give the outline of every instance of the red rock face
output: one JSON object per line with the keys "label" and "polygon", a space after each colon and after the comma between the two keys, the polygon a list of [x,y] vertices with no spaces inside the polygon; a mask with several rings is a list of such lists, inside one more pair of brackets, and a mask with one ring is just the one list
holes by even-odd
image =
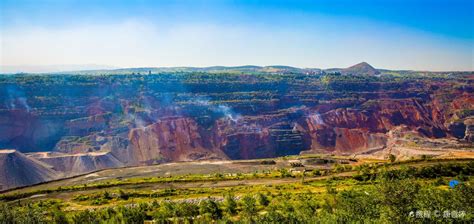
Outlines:
{"label": "red rock face", "polygon": [[12,110],[10,111],[5,111],[0,114],[0,133],[2,133],[0,136],[0,141],[7,141],[24,137],[28,136],[28,130],[31,129],[31,124],[34,123],[33,119],[26,111],[22,110]]}
{"label": "red rock face", "polygon": [[266,157],[272,157],[276,156],[276,151],[273,149],[274,145],[272,144],[268,130],[264,130],[266,131],[258,132],[238,133],[226,136],[222,141],[218,143],[218,147],[227,155],[231,158],[238,159],[263,158]]}
{"label": "red rock face", "polygon": [[307,142],[302,129],[297,123],[295,119],[288,118],[296,111],[290,110],[275,114],[260,116],[248,116],[234,121],[227,119],[222,119],[217,121],[212,130],[212,143],[213,147],[223,152],[231,159],[243,159],[266,158],[278,156],[291,155],[298,154],[300,151],[308,149],[310,144]]}
{"label": "red rock face", "polygon": [[[387,133],[396,128],[402,126],[427,138],[454,137],[461,141],[473,141],[473,124],[469,121],[474,115],[474,100],[472,80],[458,74],[451,77],[464,77],[461,81],[456,78],[438,82],[438,78],[403,80],[380,78],[363,79],[351,76],[316,76],[305,74],[282,75],[277,77],[260,75],[222,76],[201,76],[194,74],[186,78],[179,75],[96,77],[72,77],[62,83],[62,78],[47,81],[49,88],[45,91],[25,85],[30,110],[0,106],[0,146],[15,148],[25,152],[44,150],[52,150],[70,154],[102,151],[109,152],[122,163],[128,165],[215,158],[226,159],[248,159],[297,154],[305,150],[345,154],[356,153],[385,146],[387,139]],[[24,85],[24,80],[13,79],[8,82]]]}
{"label": "red rock face", "polygon": [[83,118],[71,120],[67,122],[66,121],[66,126],[69,133],[71,135],[81,136],[86,135],[91,132],[97,130],[101,130],[107,127],[109,121],[111,117],[111,113],[103,113],[105,114],[101,114]]}
{"label": "red rock face", "polygon": [[[392,133],[410,133],[422,138],[451,138],[447,140],[465,144],[474,142],[474,75],[462,73],[438,74],[420,74],[412,79],[410,75],[402,78],[389,76],[373,77],[288,72],[288,74],[224,75],[194,73],[180,74],[97,76],[81,76],[69,75],[32,77],[20,76],[4,76],[0,82],[0,127],[0,147],[17,149],[22,152],[55,151],[68,155],[46,159],[65,172],[76,170],[88,171],[110,167],[152,164],[165,162],[210,159],[249,159],[293,155],[309,150],[321,153],[356,154],[377,152],[381,148],[389,149],[398,144],[405,144]],[[351,74],[356,70],[374,74],[369,66],[364,65],[339,72]]]}
{"label": "red rock face", "polygon": [[387,141],[385,134],[379,133],[369,133],[365,130],[357,129],[335,128],[336,138],[335,148],[336,152],[347,154],[363,151],[370,149],[384,147]]}
{"label": "red rock face", "polygon": [[27,148],[31,151],[38,151],[44,148],[54,146],[47,143],[51,139],[59,139],[61,122],[56,121],[52,118],[40,119],[33,114],[21,109],[14,109],[16,110],[2,111],[0,113],[0,145],[7,144],[12,145],[12,147],[23,148]]}
{"label": "red rock face", "polygon": [[133,129],[129,134],[131,153],[137,161],[148,163],[168,161],[182,161],[200,158],[208,158],[213,156],[217,158],[246,159],[272,157],[290,154],[296,154],[304,150],[315,150],[323,153],[352,154],[385,147],[388,139],[387,132],[401,125],[405,126],[409,129],[431,138],[445,137],[448,130],[443,124],[445,117],[439,118],[437,114],[445,114],[432,104],[422,105],[419,101],[412,99],[382,99],[364,104],[361,108],[341,108],[333,109],[325,107],[319,114],[320,107],[310,108],[302,108],[284,111],[270,115],[247,116],[236,120],[224,119],[217,120],[213,126],[205,131],[192,118],[177,117],[164,119],[144,128]]}
{"label": "red rock face", "polygon": [[442,123],[443,120],[434,119],[433,114],[438,112],[425,107],[415,100],[410,99],[404,100],[395,100],[385,99],[366,104],[364,109],[337,109],[328,111],[322,114],[314,112],[308,116],[304,121],[303,126],[307,128],[308,134],[311,139],[311,149],[326,152],[351,153],[367,150],[373,148],[384,147],[387,141],[386,133],[390,130],[400,125],[405,125],[412,130],[416,130],[428,137],[444,137],[446,130]]}
{"label": "red rock face", "polygon": [[195,121],[189,118],[180,118],[166,118],[144,128],[137,128],[130,131],[129,136],[131,144],[131,149],[136,161],[140,163],[156,163],[166,161],[186,161],[201,158],[216,156],[212,149],[205,149],[203,146],[203,142],[197,125]]}
{"label": "red rock face", "polygon": [[461,95],[459,96],[454,99],[451,103],[451,108],[458,110],[473,109],[474,107],[474,97],[473,95],[466,92],[465,92]]}

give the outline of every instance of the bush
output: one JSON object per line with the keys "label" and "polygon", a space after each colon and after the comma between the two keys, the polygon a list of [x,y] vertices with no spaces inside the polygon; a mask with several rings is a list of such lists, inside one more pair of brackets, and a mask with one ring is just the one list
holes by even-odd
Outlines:
{"label": "bush", "polygon": [[73,200],[78,201],[85,201],[89,200],[89,196],[80,194],[81,195],[76,195],[73,199]]}
{"label": "bush", "polygon": [[418,183],[408,180],[394,180],[392,181],[383,181],[378,185],[377,190],[380,194],[380,204],[384,207],[381,218],[385,220],[397,223],[408,223],[413,221],[408,215],[411,211],[417,210],[413,203],[413,198],[419,191],[421,187]]}
{"label": "bush", "polygon": [[121,207],[118,209],[122,215],[124,223],[133,224],[142,224],[146,218],[146,208],[143,204],[139,206]]}
{"label": "bush", "polygon": [[159,204],[159,208],[153,213],[153,219],[159,223],[162,223],[168,221],[168,218],[170,218],[174,217],[174,211],[175,203],[167,201],[165,201]]}
{"label": "bush", "polygon": [[257,214],[256,202],[255,198],[251,196],[247,195],[248,196],[244,196],[241,200],[241,206],[243,215],[251,218],[252,217]]}
{"label": "bush", "polygon": [[231,215],[235,215],[237,211],[237,202],[235,200],[234,196],[230,194],[227,194],[224,198],[224,204],[225,212]]}
{"label": "bush", "polygon": [[107,200],[108,200],[112,199],[109,192],[105,191],[103,193],[103,198]]}
{"label": "bush", "polygon": [[396,156],[392,154],[390,154],[389,157],[390,162],[392,163],[396,161]]}
{"label": "bush", "polygon": [[62,211],[58,209],[57,209],[53,211],[52,216],[53,223],[58,224],[65,224],[69,223],[68,218],[67,220],[66,214]]}
{"label": "bush", "polygon": [[180,217],[182,217],[188,219],[195,216],[199,215],[199,207],[195,204],[191,203],[181,202],[182,203],[177,203],[175,207],[175,216]]}
{"label": "bush", "polygon": [[259,193],[255,196],[257,197],[258,204],[262,206],[267,206],[269,203],[270,202],[266,195],[262,194],[263,193]]}
{"label": "bush", "polygon": [[215,220],[222,218],[222,211],[219,207],[217,203],[213,199],[209,198],[205,200],[202,200],[199,205],[199,213],[202,215],[211,217],[214,221]]}
{"label": "bush", "polygon": [[292,175],[287,169],[283,168],[278,170],[280,174],[281,177],[292,177]]}
{"label": "bush", "polygon": [[260,164],[265,165],[273,165],[277,163],[273,160],[264,160],[260,162]]}
{"label": "bush", "polygon": [[322,176],[322,174],[321,170],[317,169],[316,169],[312,171],[312,175],[315,176]]}
{"label": "bush", "polygon": [[304,165],[300,162],[292,162],[290,163],[291,167],[304,167]]}
{"label": "bush", "polygon": [[119,191],[119,198],[123,200],[128,200],[129,198],[129,194],[125,192],[121,189]]}
{"label": "bush", "polygon": [[110,201],[109,200],[101,198],[98,198],[94,200],[94,202],[93,200],[91,204],[94,205],[101,205],[106,204]]}
{"label": "bush", "polygon": [[88,210],[83,210],[85,211],[82,211],[73,216],[72,219],[73,223],[77,224],[92,223],[100,223],[99,217],[95,214],[92,212]]}

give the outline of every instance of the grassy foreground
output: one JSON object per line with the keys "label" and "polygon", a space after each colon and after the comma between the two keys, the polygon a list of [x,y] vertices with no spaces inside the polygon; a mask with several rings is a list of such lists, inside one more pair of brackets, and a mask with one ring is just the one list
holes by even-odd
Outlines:
{"label": "grassy foreground", "polygon": [[474,188],[474,161],[415,161],[402,164],[397,163],[365,164],[354,166],[335,165],[331,170],[314,170],[310,172],[293,172],[287,169],[231,175],[197,175],[156,178],[133,178],[82,185],[66,186],[57,188],[31,191],[19,191],[0,195],[0,223],[200,223],[344,223],[348,222],[369,223],[446,223],[473,222]]}

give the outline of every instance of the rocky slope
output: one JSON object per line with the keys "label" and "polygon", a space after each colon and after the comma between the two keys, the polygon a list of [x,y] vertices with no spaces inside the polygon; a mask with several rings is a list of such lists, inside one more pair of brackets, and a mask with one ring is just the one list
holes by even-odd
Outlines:
{"label": "rocky slope", "polygon": [[15,150],[0,150],[0,182],[1,190],[17,187],[30,185],[39,183],[55,179],[62,177],[62,174],[53,170],[52,167],[35,159],[28,157],[21,153]]}
{"label": "rocky slope", "polygon": [[132,129],[129,134],[130,146],[131,154],[138,163],[152,164],[156,163],[172,161],[188,161],[200,159],[210,159],[214,158],[221,159],[225,159],[225,155],[221,153],[215,153],[213,149],[205,147],[205,141],[202,137],[198,126],[196,122],[190,118],[172,117],[160,120],[146,127]]}
{"label": "rocky slope", "polygon": [[354,74],[352,75],[361,74],[372,75],[376,75],[380,74],[380,72],[369,64],[365,62],[363,62],[358,64],[357,64],[345,69],[341,70],[341,73],[346,74]]}
{"label": "rocky slope", "polygon": [[[52,75],[46,76],[24,75],[0,76],[0,138],[0,148],[14,148],[22,152],[39,152],[28,154],[26,158],[39,162],[55,172],[67,176],[113,167],[144,165],[176,161],[242,159],[263,158],[308,153],[321,153],[363,155],[372,155],[383,158],[393,153],[404,158],[422,155],[431,146],[442,146],[443,150],[472,150],[474,137],[474,74],[469,72],[449,73],[409,72],[378,70],[364,62],[346,69],[330,70],[310,70],[279,66],[260,68],[247,66],[241,71],[216,67],[212,71],[202,70],[153,74],[151,70],[132,71],[113,75]],[[416,147],[410,142],[418,141]]]}
{"label": "rocky slope", "polygon": [[89,153],[66,154],[60,153],[37,153],[31,154],[28,156],[49,165],[54,170],[67,176],[71,176],[108,168],[122,167],[124,164],[118,160],[109,152],[93,152]]}

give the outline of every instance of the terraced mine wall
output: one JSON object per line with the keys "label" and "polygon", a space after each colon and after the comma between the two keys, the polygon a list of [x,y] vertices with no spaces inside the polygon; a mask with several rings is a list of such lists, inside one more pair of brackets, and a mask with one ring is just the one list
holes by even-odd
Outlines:
{"label": "terraced mine wall", "polygon": [[[202,72],[185,72],[181,73],[94,75],[0,75],[0,148],[15,149],[23,153],[48,151],[62,154],[53,158],[35,156],[36,160],[51,164],[60,170],[64,163],[60,159],[69,155],[89,153],[109,153],[105,158],[92,161],[105,161],[106,165],[96,164],[87,166],[96,167],[122,166],[206,159],[253,159],[298,154],[305,150],[321,153],[350,154],[386,147],[391,129],[401,126],[426,138],[451,138],[466,142],[472,142],[474,118],[473,73],[431,74],[412,76],[331,74],[275,73],[247,74],[217,74]],[[67,158],[80,164],[90,160]]]}

